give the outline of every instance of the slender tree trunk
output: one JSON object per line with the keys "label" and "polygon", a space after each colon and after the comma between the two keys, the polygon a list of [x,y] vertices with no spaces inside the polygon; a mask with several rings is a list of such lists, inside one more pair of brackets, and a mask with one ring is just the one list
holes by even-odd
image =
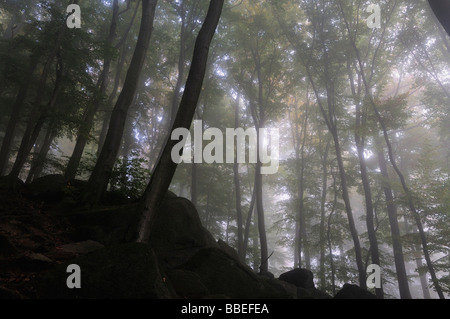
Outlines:
{"label": "slender tree trunk", "polygon": [[252,223],[252,219],[254,210],[256,194],[255,193],[255,189],[254,187],[252,194],[250,205],[247,216],[245,227],[243,242],[243,249],[242,247],[243,252],[242,252],[245,261],[245,259],[247,252],[250,230]]}
{"label": "slender tree trunk", "polygon": [[334,199],[332,208],[328,217],[327,224],[327,239],[329,254],[331,273],[331,278],[332,290],[334,296],[336,293],[336,270],[335,270],[333,254],[332,250],[331,229],[331,221],[333,214],[334,214],[337,202],[337,196],[336,177],[335,175],[332,171],[331,174],[333,179]]}
{"label": "slender tree trunk", "polygon": [[[361,91],[362,93],[361,77],[360,73],[357,73],[358,86],[356,90],[350,62],[348,62],[347,67],[351,89],[355,104],[355,124],[354,135],[360,169],[360,174],[363,186],[366,211],[366,222],[370,246],[370,254],[372,263],[381,266],[380,263],[379,251],[374,222],[374,210],[373,206],[372,195],[365,157],[364,156],[364,150],[365,138],[361,133],[363,132],[365,121],[365,117],[361,109]],[[376,296],[380,299],[384,298],[383,286],[381,282],[381,288],[375,288]]]}
{"label": "slender tree trunk", "polygon": [[335,107],[334,100],[334,89],[332,83],[327,83],[327,94],[328,116],[321,101],[321,98],[317,89],[309,68],[307,68],[307,74],[315,94],[318,105],[325,121],[329,131],[333,138],[341,185],[343,199],[348,220],[350,233],[354,244],[356,262],[358,271],[359,283],[361,288],[365,289],[367,288],[366,279],[366,272],[364,266],[358,233],[356,229],[347,186],[347,179],[345,171],[337,129],[336,120],[334,111]]}
{"label": "slender tree trunk", "polygon": [[184,76],[184,72],[186,61],[186,43],[185,45],[186,39],[186,15],[185,2],[181,0],[180,7],[181,26],[180,33],[180,45],[178,61],[178,75],[173,94],[171,106],[170,125],[172,126],[176,116],[177,110],[179,103],[180,92],[182,85]]}
{"label": "slender tree trunk", "polygon": [[[12,186],[14,188],[17,179],[30,153],[33,146],[39,135],[48,115],[53,111],[56,105],[57,98],[61,89],[63,70],[63,65],[61,57],[57,51],[55,55],[57,59],[56,78],[51,98],[45,108],[40,105],[41,101],[41,97],[37,96],[30,119],[21,142],[17,156],[11,171],[8,176]],[[37,93],[38,95],[43,94],[43,91],[50,67],[50,63],[54,60],[49,57],[42,73]]]}
{"label": "slender tree trunk", "polygon": [[295,132],[293,132],[295,154],[296,158],[297,191],[297,197],[299,204],[295,220],[296,221],[295,232],[295,244],[294,263],[295,267],[302,267],[302,252],[305,257],[305,268],[310,269],[309,253],[307,247],[306,224],[306,220],[304,208],[304,179],[305,163],[304,150],[306,141],[307,133],[308,113],[308,109],[305,110],[303,118],[300,133],[299,131],[297,107],[295,109]]}
{"label": "slender tree trunk", "polygon": [[[241,195],[239,173],[239,164],[237,160],[236,147],[235,150],[235,154],[233,168],[235,195],[236,218],[237,226],[237,238],[238,246],[237,244],[238,249],[237,249],[240,262],[245,262],[245,255],[243,249],[243,221],[241,201]],[[235,118],[234,127],[238,129],[239,123],[239,111],[240,95],[238,94],[235,105]],[[236,143],[233,144],[237,147]]]}
{"label": "slender tree trunk", "polygon": [[[189,129],[191,125],[200,94],[205,74],[208,56],[209,48],[221,15],[224,0],[211,0],[207,15],[197,37],[196,41],[190,70],[178,111],[172,129],[181,128]],[[147,242],[153,226],[158,207],[167,191],[177,167],[177,164],[172,160],[171,155],[172,148],[180,141],[168,139],[163,150],[138,208],[142,215],[138,228],[138,242]]]}
{"label": "slender tree trunk", "polygon": [[[407,185],[404,177],[397,165],[393,153],[393,151],[384,121],[380,114],[373,98],[369,93],[368,96],[378,121],[382,129],[382,131],[387,147],[390,162],[399,178],[404,192],[405,192],[407,198],[407,202],[411,212],[416,222],[423,249],[425,259],[434,285],[440,299],[445,299],[445,298],[434,270],[434,268],[429,254],[427,241],[422,222],[416,209],[412,195]],[[371,92],[365,78],[362,63],[359,54],[359,50],[354,46],[360,66],[362,78],[366,88],[366,92]]]}
{"label": "slender tree trunk", "polygon": [[320,232],[319,236],[320,246],[320,265],[319,278],[320,288],[323,292],[326,286],[325,265],[325,252],[326,248],[325,227],[325,219],[326,221],[325,212],[326,212],[325,205],[327,196],[327,192],[328,184],[327,186],[328,178],[328,156],[330,144],[330,140],[328,139],[322,158],[321,164],[322,164],[322,190],[320,205]]}
{"label": "slender tree trunk", "polygon": [[155,15],[157,0],[142,1],[142,13],[140,29],[135,49],[122,90],[119,96],[112,113],[108,131],[102,150],[94,168],[83,196],[83,201],[91,205],[99,202],[106,190],[121,144],[128,110],[134,99],[135,94],[140,76],[142,70],[153,29],[153,23]]}
{"label": "slender tree trunk", "polygon": [[[365,204],[366,208],[366,221],[367,227],[370,246],[370,250],[372,263],[381,266],[380,263],[379,251],[374,222],[374,212],[370,184],[368,175],[366,162],[364,156],[364,138],[360,136],[358,132],[361,128],[361,119],[360,121],[361,114],[360,110],[360,106],[357,102],[356,111],[356,116],[355,139],[357,150],[359,162],[360,169],[360,173],[364,191]],[[383,299],[384,295],[382,283],[380,288],[375,288],[376,295],[379,299]]]}
{"label": "slender tree trunk", "polygon": [[[390,162],[399,178],[404,192],[406,196],[408,205],[417,225],[425,259],[434,285],[440,299],[445,299],[445,298],[436,275],[429,253],[427,241],[420,216],[417,212],[412,195],[407,185],[404,177],[397,165],[393,153],[393,151],[385,123],[379,112],[370,90],[369,81],[366,79],[364,67],[360,52],[356,44],[355,39],[351,36],[350,27],[344,13],[341,0],[339,1],[341,12],[345,20],[346,27],[348,31],[350,43],[355,53],[361,77],[367,96],[375,114],[378,122],[380,124],[387,148]],[[444,92],[447,92],[444,87]]]}
{"label": "slender tree trunk", "polygon": [[0,176],[5,175],[12,145],[14,140],[16,127],[19,122],[20,117],[31,80],[33,74],[37,66],[38,62],[38,58],[33,55],[30,58],[30,64],[27,71],[25,80],[21,85],[17,94],[13,107],[12,111],[5,133],[5,135],[2,142],[2,146],[0,152]]}
{"label": "slender tree trunk", "polygon": [[[102,103],[107,89],[110,67],[112,60],[110,53],[103,61],[103,69],[99,77],[97,85],[98,91],[94,93],[94,97],[87,107],[84,113],[82,122],[80,125],[78,132],[77,139],[72,155],[68,163],[65,173],[65,179],[70,180],[75,178],[82,156],[85,147],[88,141],[90,132],[91,132],[94,122],[94,117],[99,107]],[[116,33],[118,16],[119,14],[119,5],[118,0],[114,0],[113,5],[113,13],[108,36],[106,42],[106,47],[111,47]]]}
{"label": "slender tree trunk", "polygon": [[261,171],[262,164],[260,158],[260,148],[262,145],[259,129],[264,128],[265,120],[263,89],[263,82],[261,70],[262,70],[261,62],[259,52],[256,50],[252,50],[253,59],[255,64],[255,68],[257,73],[258,89],[258,97],[257,106],[251,101],[250,106],[251,112],[256,129],[257,143],[256,149],[257,155],[257,159],[255,167],[255,196],[256,210],[258,218],[258,228],[260,240],[261,258],[261,263],[259,269],[261,273],[268,273],[268,258],[269,260],[268,250],[263,201],[263,185]]}
{"label": "slender tree trunk", "polygon": [[44,167],[45,161],[51,145],[53,141],[57,134],[57,131],[54,123],[50,123],[44,139],[44,141],[40,149],[37,158],[33,162],[27,177],[26,183],[30,183],[34,180],[40,177],[40,175]]}
{"label": "slender tree trunk", "polygon": [[97,158],[100,154],[108,131],[111,115],[110,113],[111,111],[110,106],[112,106],[115,98],[117,94],[121,79],[122,75],[122,71],[124,67],[127,55],[127,38],[133,24],[137,15],[138,10],[140,6],[137,4],[132,18],[127,28],[118,44],[115,46],[118,50],[120,47],[120,57],[117,63],[115,76],[113,88],[105,104],[106,108],[101,130],[99,136],[99,140],[97,148]]}
{"label": "slender tree trunk", "polygon": [[409,288],[402,245],[397,213],[397,208],[394,202],[394,197],[390,186],[387,166],[382,147],[381,142],[377,137],[375,141],[379,166],[381,174],[383,178],[383,190],[385,197],[391,232],[393,248],[394,260],[399,288],[400,298],[403,299],[411,299],[412,297]]}

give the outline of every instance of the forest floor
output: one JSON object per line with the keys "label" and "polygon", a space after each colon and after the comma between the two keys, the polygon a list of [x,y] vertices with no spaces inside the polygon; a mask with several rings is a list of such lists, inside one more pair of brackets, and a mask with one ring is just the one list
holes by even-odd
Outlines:
{"label": "forest floor", "polygon": [[38,274],[55,265],[75,257],[75,253],[67,251],[61,247],[72,242],[68,236],[70,225],[62,221],[54,212],[54,207],[46,205],[41,201],[27,198],[20,194],[5,190],[0,190],[0,298],[14,297],[23,298],[33,298],[35,294],[34,280]]}

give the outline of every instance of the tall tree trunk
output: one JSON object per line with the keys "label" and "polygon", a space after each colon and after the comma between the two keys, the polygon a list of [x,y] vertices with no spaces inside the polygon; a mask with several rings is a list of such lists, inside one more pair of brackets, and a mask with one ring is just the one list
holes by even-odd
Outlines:
{"label": "tall tree trunk", "polygon": [[[172,131],[177,128],[190,128],[198,101],[201,91],[207,63],[209,48],[221,15],[224,0],[211,0],[207,14],[196,40],[191,66],[175,121],[172,127]],[[138,228],[138,242],[147,242],[153,226],[158,207],[167,191],[177,167],[177,164],[172,160],[171,155],[172,148],[180,141],[168,139],[163,150],[146,189],[138,208],[142,215]]]}
{"label": "tall tree trunk", "polygon": [[179,53],[178,60],[178,75],[173,94],[171,106],[170,121],[170,126],[172,126],[176,115],[179,104],[180,91],[182,86],[186,61],[186,14],[185,1],[181,1],[180,5],[180,9],[179,13],[181,18],[180,41]]}
{"label": "tall tree trunk", "polygon": [[57,130],[53,121],[49,126],[45,135],[44,141],[40,149],[37,158],[33,162],[27,177],[26,183],[31,183],[34,179],[38,179],[44,167],[45,161],[51,145],[57,134]]}
{"label": "tall tree trunk", "polygon": [[[58,52],[52,52],[49,57],[43,71],[39,85],[37,95],[43,94],[43,92],[51,63],[55,56],[57,61],[56,72],[56,78],[53,91],[49,101],[45,108],[41,104],[42,96],[37,96],[35,102],[30,119],[22,139],[17,156],[11,171],[8,176],[12,187],[14,188],[17,179],[30,153],[33,146],[39,135],[48,115],[53,111],[56,105],[57,98],[61,89],[63,70],[63,66],[62,59]],[[58,33],[62,36],[63,31]],[[60,42],[61,38],[57,38]]]}
{"label": "tall tree trunk", "polygon": [[255,193],[255,188],[253,188],[252,196],[249,209],[248,211],[244,234],[243,242],[243,246],[242,250],[243,250],[242,254],[244,257],[244,261],[247,253],[248,244],[249,240],[250,229],[252,225],[252,219],[255,203],[256,194]]}
{"label": "tall tree trunk", "polygon": [[[361,94],[362,90],[361,79],[361,75],[357,71],[357,81],[358,85],[356,89],[350,62],[347,62],[347,67],[351,89],[355,104],[355,124],[354,135],[359,163],[361,180],[362,180],[366,211],[366,222],[370,246],[370,252],[372,263],[381,266],[380,263],[379,251],[374,222],[374,210],[373,206],[372,195],[365,157],[364,156],[364,150],[365,138],[362,134],[365,123],[365,117],[361,108]],[[376,296],[380,299],[384,298],[383,286],[381,282],[381,288],[375,288]]]}
{"label": "tall tree trunk", "polygon": [[383,178],[383,184],[382,186],[385,197],[391,232],[393,248],[394,260],[399,288],[400,298],[403,299],[411,299],[412,297],[409,288],[402,245],[397,213],[397,208],[394,202],[394,196],[390,185],[386,161],[384,155],[383,149],[380,140],[376,137],[375,141],[379,166],[381,174]]}
{"label": "tall tree trunk", "polygon": [[[237,160],[236,147],[235,150],[235,154],[233,168],[235,195],[236,218],[237,226],[237,243],[238,241],[237,249],[240,262],[245,262],[245,255],[243,249],[243,221],[241,201],[241,195],[239,173],[239,164]],[[239,125],[239,112],[240,94],[238,94],[235,105],[235,118],[234,124],[235,130]],[[237,147],[236,143],[233,144]]]}
{"label": "tall tree trunk", "polygon": [[325,291],[326,286],[325,265],[325,259],[326,261],[325,252],[326,248],[325,227],[325,213],[326,211],[325,206],[327,195],[328,169],[328,156],[330,144],[330,140],[327,138],[327,142],[324,153],[323,153],[321,162],[322,168],[322,185],[320,205],[320,232],[319,236],[320,248],[319,285],[321,290]]}
{"label": "tall tree trunk", "polygon": [[122,76],[122,71],[126,62],[127,52],[128,47],[127,42],[128,35],[134,22],[137,15],[138,10],[140,6],[137,4],[132,18],[127,28],[118,44],[115,46],[118,50],[120,47],[120,57],[117,63],[115,76],[113,88],[105,104],[107,110],[105,112],[103,119],[102,127],[99,135],[99,139],[97,147],[97,158],[100,154],[108,131],[111,114],[110,114],[115,97],[116,97]]}
{"label": "tall tree trunk", "polygon": [[413,216],[417,225],[425,259],[434,285],[440,299],[445,299],[445,298],[436,275],[429,253],[427,241],[422,222],[420,217],[415,207],[414,201],[405,179],[397,164],[396,163],[386,126],[383,119],[380,114],[371,94],[370,93],[370,89],[365,77],[363,67],[358,49],[355,44],[353,44],[357,57],[363,82],[371,104],[377,119],[381,127],[383,136],[388,150],[389,159],[396,173],[399,178],[407,199],[407,203]]}
{"label": "tall tree trunk", "polygon": [[142,0],[142,12],[141,23],[138,38],[135,49],[122,90],[115,105],[112,113],[108,131],[103,147],[90,178],[83,196],[83,201],[91,205],[99,202],[106,190],[121,144],[128,110],[133,101],[142,69],[153,30],[153,23],[155,15],[157,0]]}
{"label": "tall tree trunk", "polygon": [[257,143],[256,148],[257,158],[255,168],[255,199],[259,233],[261,254],[261,263],[259,269],[261,273],[268,273],[268,258],[269,260],[268,250],[263,201],[263,186],[261,170],[262,165],[260,157],[260,147],[262,146],[260,132],[260,128],[264,128],[265,122],[264,92],[263,85],[261,58],[257,49],[252,51],[253,60],[254,62],[257,75],[258,89],[258,94],[257,105],[251,101],[250,104],[250,108],[256,130]]}
{"label": "tall tree trunk", "polygon": [[327,242],[328,246],[330,263],[331,273],[331,278],[332,290],[334,296],[336,293],[336,272],[334,264],[333,252],[332,251],[331,230],[331,221],[333,214],[334,214],[337,202],[337,196],[336,177],[335,175],[332,171],[331,173],[333,180],[334,197],[333,204],[332,208],[328,217],[327,224]]}
{"label": "tall tree trunk", "polygon": [[[109,53],[103,61],[103,69],[99,77],[96,88],[99,90],[95,92],[92,100],[87,107],[84,113],[83,118],[78,131],[76,143],[71,157],[66,168],[65,175],[65,180],[70,180],[75,178],[82,156],[85,147],[88,141],[90,133],[94,123],[94,117],[99,107],[102,103],[107,89],[110,67],[112,61],[112,57]],[[118,0],[114,0],[113,5],[113,13],[108,36],[106,42],[107,48],[112,47],[113,41],[116,33],[118,16],[119,14],[119,5]]]}
{"label": "tall tree trunk", "polygon": [[26,76],[23,83],[21,85],[18,92],[13,106],[12,111],[5,133],[5,135],[2,142],[2,146],[0,152],[0,176],[5,175],[12,145],[14,140],[16,127],[19,122],[20,117],[31,80],[33,74],[36,68],[38,63],[38,58],[33,55],[30,58],[30,64],[26,73]]}
{"label": "tall tree trunk", "polygon": [[[310,262],[307,242],[306,229],[306,218],[304,208],[304,180],[305,162],[304,151],[307,135],[308,113],[308,109],[309,100],[306,105],[306,109],[303,116],[300,132],[299,131],[297,104],[296,106],[294,116],[295,116],[294,123],[295,130],[293,133],[294,145],[296,162],[297,188],[297,192],[298,208],[295,220],[295,244],[294,263],[295,267],[302,267],[302,252],[305,257],[305,267],[310,270]],[[308,91],[306,95],[308,96]]]}
{"label": "tall tree trunk", "polygon": [[[381,266],[380,263],[379,251],[375,228],[374,221],[374,212],[372,196],[366,162],[364,156],[364,137],[361,136],[359,132],[361,132],[363,123],[362,122],[361,106],[358,100],[356,104],[355,127],[355,139],[360,169],[360,174],[363,186],[366,210],[366,222],[370,246],[371,263]],[[381,288],[375,288],[376,296],[380,299],[384,298],[383,286],[381,282]]]}
{"label": "tall tree trunk", "polygon": [[[346,26],[349,36],[350,43],[355,53],[362,81],[368,98],[374,112],[377,120],[381,127],[382,132],[387,148],[390,162],[393,168],[400,180],[402,187],[407,199],[407,203],[416,223],[421,241],[424,255],[433,283],[440,299],[445,299],[443,292],[436,275],[429,253],[427,240],[421,219],[416,209],[412,195],[406,183],[405,179],[396,162],[385,123],[379,112],[370,90],[369,82],[366,77],[362,58],[355,41],[351,35],[350,27],[344,13],[341,0],[339,0],[340,9],[345,21]],[[391,13],[392,16],[393,9]]]}
{"label": "tall tree trunk", "polygon": [[367,288],[366,279],[366,272],[364,266],[358,233],[356,229],[348,191],[346,174],[342,156],[340,143],[337,130],[336,118],[335,117],[334,90],[333,83],[327,83],[327,96],[328,116],[321,99],[317,88],[308,67],[306,71],[316,97],[316,99],[323,117],[325,121],[329,131],[333,138],[341,185],[342,197],[344,202],[351,236],[354,244],[356,264],[357,264],[359,283],[361,288],[365,289]]}

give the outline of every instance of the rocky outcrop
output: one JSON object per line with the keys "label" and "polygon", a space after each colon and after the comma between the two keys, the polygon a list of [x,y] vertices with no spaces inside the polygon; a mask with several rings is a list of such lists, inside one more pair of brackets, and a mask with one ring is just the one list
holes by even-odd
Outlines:
{"label": "rocky outcrop", "polygon": [[326,293],[316,289],[313,278],[313,273],[307,269],[297,268],[280,275],[279,279],[290,284],[294,285],[296,288],[298,298],[311,299],[331,299],[332,297]]}
{"label": "rocky outcrop", "polygon": [[[95,298],[116,299],[171,298],[170,289],[158,264],[157,258],[150,246],[146,244],[134,243],[127,243],[103,248],[89,254],[83,255],[57,266],[39,279],[37,297],[41,298],[64,299]],[[80,268],[81,288],[68,289],[66,282],[69,275],[66,267],[71,264],[77,264]]]}
{"label": "rocky outcrop", "polygon": [[[248,266],[240,261],[236,250],[222,240],[217,241],[202,225],[196,209],[190,201],[168,192],[161,205],[148,243],[135,243],[136,232],[140,217],[136,203],[102,206],[89,210],[70,205],[80,192],[75,183],[67,183],[58,174],[35,180],[31,185],[26,185],[28,197],[42,199],[54,209],[51,215],[43,215],[38,206],[35,212],[16,216],[17,220],[9,221],[0,225],[7,235],[21,231],[25,234],[19,239],[11,240],[8,236],[0,235],[0,262],[5,266],[27,272],[20,284],[26,286],[26,280],[30,282],[29,291],[16,285],[1,287],[0,294],[11,299],[24,297],[14,291],[25,291],[35,298],[122,298],[189,298],[272,299],[328,299],[332,297],[315,288],[312,271],[304,269],[293,269],[276,278],[271,274],[257,274]],[[67,266],[77,264],[81,270],[81,288],[70,289],[66,282],[69,275]],[[346,284],[335,298],[357,298],[370,297],[370,293]],[[53,234],[55,228],[49,224],[51,218],[57,220],[58,234]]]}
{"label": "rocky outcrop", "polygon": [[334,296],[334,299],[377,299],[377,297],[373,294],[366,290],[354,284],[344,284],[343,288]]}

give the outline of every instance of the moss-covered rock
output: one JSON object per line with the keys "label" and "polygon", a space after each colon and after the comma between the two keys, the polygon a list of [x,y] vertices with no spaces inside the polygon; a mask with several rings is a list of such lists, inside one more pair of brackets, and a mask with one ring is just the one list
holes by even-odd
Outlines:
{"label": "moss-covered rock", "polygon": [[[148,244],[130,243],[120,245],[114,245],[79,257],[59,265],[39,278],[37,286],[37,292],[38,298],[62,298],[66,299],[77,298],[87,298],[91,299],[104,298],[108,299],[155,298],[172,298],[168,284],[160,270],[156,256]],[[69,264],[77,264],[81,270],[81,288],[67,288],[66,280],[71,274],[66,272]]]}

